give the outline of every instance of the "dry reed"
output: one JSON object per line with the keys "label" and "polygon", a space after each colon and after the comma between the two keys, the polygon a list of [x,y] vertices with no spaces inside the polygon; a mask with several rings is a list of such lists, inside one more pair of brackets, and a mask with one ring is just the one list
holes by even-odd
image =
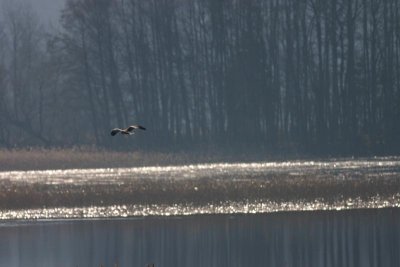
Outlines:
{"label": "dry reed", "polygon": [[4,149],[0,150],[0,171],[21,170],[65,169],[80,168],[102,168],[125,167],[176,165],[178,164],[197,163],[222,161],[231,160],[227,157],[220,154],[194,153],[189,153],[177,152],[173,153],[153,152],[145,152],[141,151],[127,152],[110,151],[91,148],[46,149],[35,148],[33,149],[14,149],[10,150]]}

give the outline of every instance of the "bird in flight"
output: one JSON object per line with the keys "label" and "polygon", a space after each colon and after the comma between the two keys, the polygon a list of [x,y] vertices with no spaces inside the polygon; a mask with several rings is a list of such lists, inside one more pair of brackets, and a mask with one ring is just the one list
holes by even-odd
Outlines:
{"label": "bird in flight", "polygon": [[116,128],[112,129],[111,132],[111,136],[115,136],[118,133],[120,133],[124,135],[130,135],[134,134],[137,129],[144,130],[146,130],[146,128],[140,125],[132,125],[124,129]]}

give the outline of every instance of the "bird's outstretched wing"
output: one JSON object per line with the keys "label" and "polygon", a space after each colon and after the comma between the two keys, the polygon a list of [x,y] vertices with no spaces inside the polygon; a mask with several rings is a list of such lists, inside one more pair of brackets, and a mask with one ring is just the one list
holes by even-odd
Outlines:
{"label": "bird's outstretched wing", "polygon": [[118,128],[115,128],[111,130],[111,136],[114,136],[118,133],[122,131],[122,130]]}
{"label": "bird's outstretched wing", "polygon": [[140,125],[132,125],[130,126],[125,130],[130,132],[135,130],[137,129],[146,130],[146,128]]}

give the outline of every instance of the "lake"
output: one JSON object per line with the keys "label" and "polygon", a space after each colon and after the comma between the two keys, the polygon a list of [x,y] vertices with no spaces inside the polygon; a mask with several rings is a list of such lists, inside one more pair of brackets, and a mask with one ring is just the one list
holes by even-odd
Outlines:
{"label": "lake", "polygon": [[363,209],[361,210],[333,211],[292,212],[245,215],[214,215],[163,217],[145,217],[129,219],[27,222],[4,223],[0,228],[0,266],[75,266],[113,266],[117,263],[121,266],[144,266],[151,262],[158,266],[168,267],[185,266],[199,267],[208,266],[302,266],[306,267],[315,266],[380,266],[400,266],[400,209]]}
{"label": "lake", "polygon": [[397,156],[360,159],[338,159],[306,161],[238,163],[222,163],[178,166],[104,169],[86,169],[0,172],[0,266],[114,266],[146,266],[147,262],[159,266],[383,266],[400,266],[400,160]]}

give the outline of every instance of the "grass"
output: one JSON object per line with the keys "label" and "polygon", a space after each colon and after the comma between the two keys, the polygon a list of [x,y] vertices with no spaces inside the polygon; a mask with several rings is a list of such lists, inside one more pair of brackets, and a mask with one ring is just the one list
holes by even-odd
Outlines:
{"label": "grass", "polygon": [[[153,264],[147,264],[146,267],[155,267],[155,265]],[[119,267],[119,266],[117,263],[112,266],[114,267]],[[101,264],[100,267],[105,267],[105,265]]]}
{"label": "grass", "polygon": [[110,151],[93,148],[82,147],[84,148],[50,149],[35,148],[31,149],[0,149],[0,171],[21,170],[65,169],[78,168],[102,168],[125,167],[156,166],[175,165],[216,162],[250,161],[264,159],[258,155],[251,155],[244,153],[238,155],[234,153],[225,153],[212,151],[200,152],[174,152],[170,153],[153,151],[149,152],[141,151],[128,152]]}
{"label": "grass", "polygon": [[182,157],[181,155],[171,155],[163,153],[123,152],[109,151],[87,148],[53,149],[39,149],[28,149],[0,150],[0,171],[17,170],[59,169],[82,168],[97,168],[120,167],[129,167],[151,165],[159,165],[178,163]]}

